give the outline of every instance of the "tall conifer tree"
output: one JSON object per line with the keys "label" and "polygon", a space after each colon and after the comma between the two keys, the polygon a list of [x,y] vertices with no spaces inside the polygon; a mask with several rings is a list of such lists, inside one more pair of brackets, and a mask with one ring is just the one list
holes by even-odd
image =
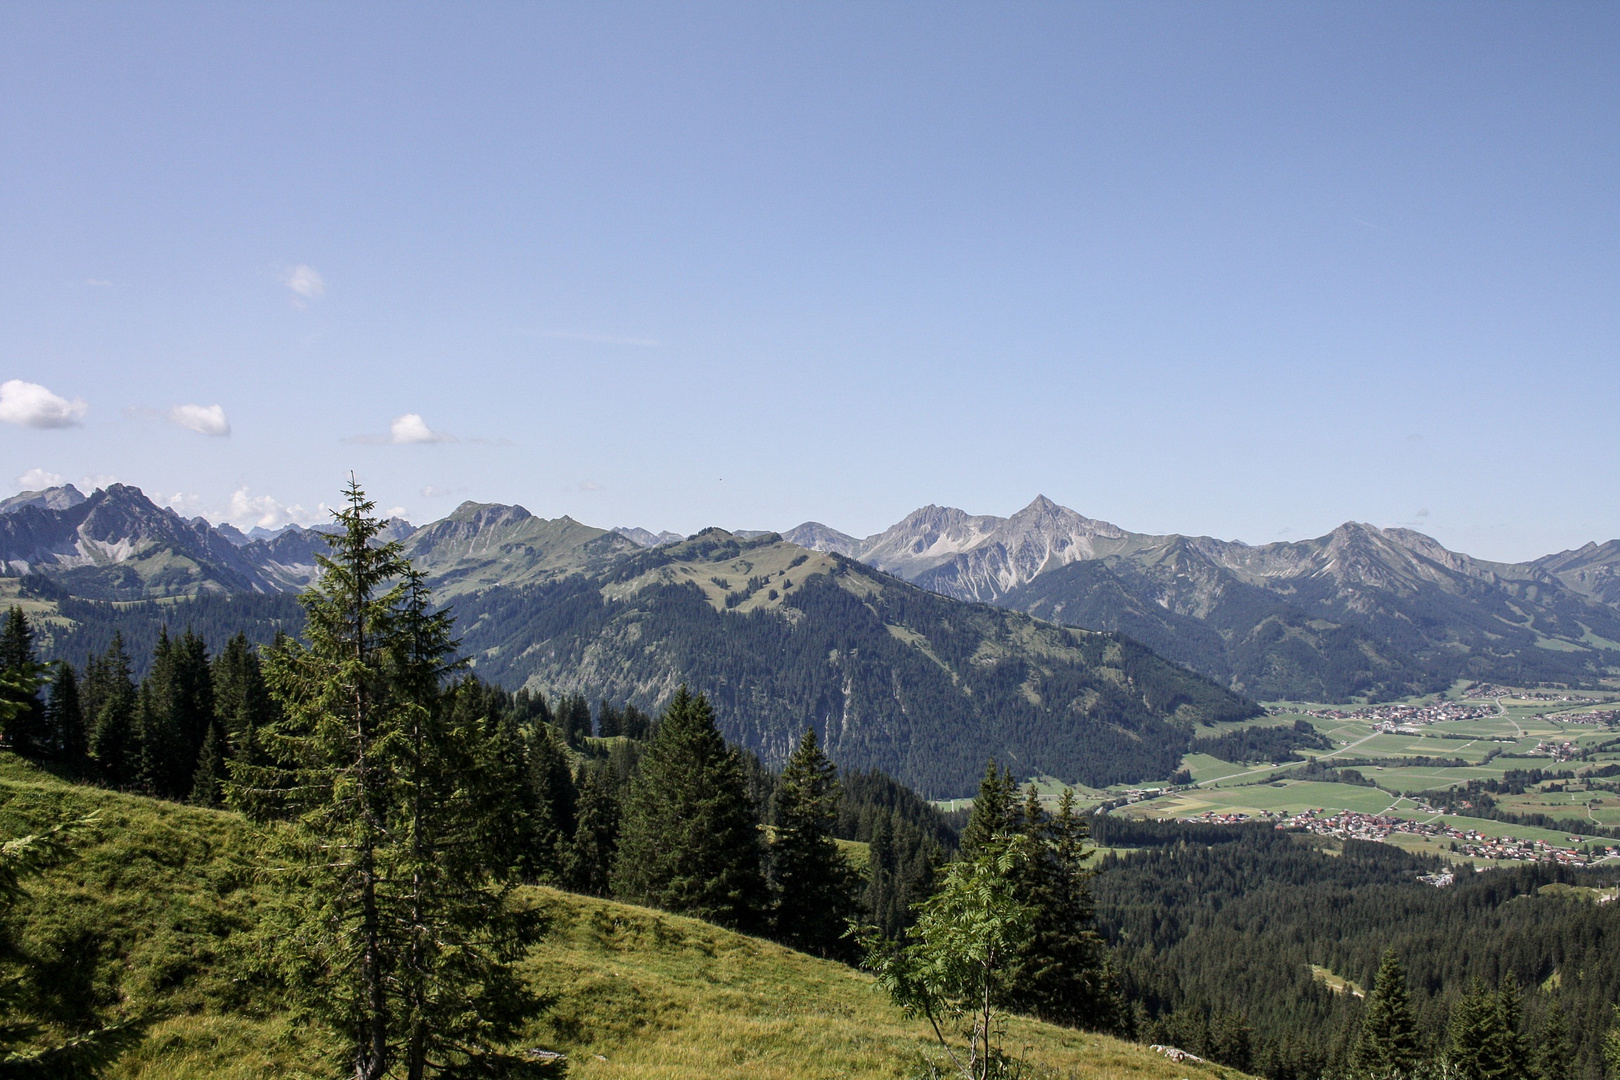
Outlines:
{"label": "tall conifer tree", "polygon": [[721,738],[707,698],[693,695],[683,685],[663,712],[656,735],[632,781],[612,877],[613,892],[620,897],[743,930],[761,930],[765,921],[766,895],[755,809],[749,803],[741,759]]}
{"label": "tall conifer tree", "polygon": [[1527,1046],[1519,1029],[1520,1009],[1517,987],[1509,975],[1495,991],[1476,978],[1454,1008],[1448,1032],[1450,1041],[1446,1063],[1459,1080],[1527,1080],[1530,1070]]}
{"label": "tall conifer tree", "polygon": [[448,614],[433,612],[427,591],[396,543],[379,543],[382,526],[361,489],[352,482],[317,583],[301,598],[308,616],[305,642],[283,641],[267,658],[266,675],[283,713],[263,735],[269,766],[233,763],[232,800],[257,816],[291,819],[277,854],[305,887],[269,935],[290,989],[348,1040],[348,1065],[357,1080],[380,1080],[398,1067],[413,1080],[433,1069],[475,1073],[507,1060],[495,1049],[532,1008],[510,965],[532,937],[532,925],[509,909],[501,887],[513,880],[510,854],[501,851],[518,777],[505,767],[484,723],[460,723],[442,688],[453,648]]}
{"label": "tall conifer tree", "polygon": [[531,801],[533,821],[523,858],[525,873],[532,879],[555,884],[563,884],[565,862],[575,834],[578,794],[562,737],[549,725],[541,724],[531,727],[528,736],[524,779]]}
{"label": "tall conifer tree", "polygon": [[47,751],[45,705],[38,692],[48,667],[40,663],[35,653],[33,631],[21,607],[15,605],[10,608],[0,633],[0,696],[8,705],[0,729],[10,747],[17,753],[29,756],[44,756]]}
{"label": "tall conifer tree", "polygon": [[1542,1017],[1535,1048],[1536,1074],[1538,1080],[1562,1080],[1574,1074],[1576,1052],[1566,1014],[1559,1002],[1555,999],[1547,1007]]}
{"label": "tall conifer tree", "polygon": [[993,759],[988,763],[966,827],[961,836],[961,850],[964,857],[971,855],[995,837],[1011,832],[1017,811],[1017,786],[1009,770],[999,767]]}
{"label": "tall conifer tree", "polygon": [[820,749],[813,728],[809,728],[782,773],[776,795],[773,838],[769,850],[770,879],[774,894],[775,937],[787,945],[823,957],[848,957],[854,954],[853,944],[844,937],[848,920],[855,915],[858,878],[831,835],[838,813],[839,789],[835,768]]}
{"label": "tall conifer tree", "polygon": [[1394,951],[1389,949],[1382,959],[1372,991],[1367,998],[1357,1055],[1360,1068],[1372,1080],[1409,1080],[1423,1059],[1421,1040],[1411,1003],[1404,972]]}
{"label": "tall conifer tree", "polygon": [[569,853],[567,876],[572,890],[605,897],[609,892],[612,863],[620,832],[622,816],[609,762],[598,762],[581,770],[575,781],[579,794],[576,826]]}
{"label": "tall conifer tree", "polygon": [[78,677],[71,664],[59,661],[52,683],[46,710],[47,742],[50,754],[77,775],[87,766],[88,744]]}
{"label": "tall conifer tree", "polygon": [[222,749],[226,756],[260,764],[259,733],[273,721],[275,713],[258,654],[241,632],[230,639],[213,662],[212,673],[215,712],[222,729],[225,745]]}
{"label": "tall conifer tree", "polygon": [[1029,936],[1012,960],[1009,981],[1016,1006],[1049,1021],[1087,1029],[1121,1031],[1126,1025],[1127,1009],[1100,935],[1095,928],[1095,908],[1090,889],[1088,827],[1078,814],[1072,789],[1065,789],[1056,813],[1047,813],[1031,785],[1021,808],[1008,807],[1009,827],[1027,838],[1026,857],[1012,868],[1016,896],[1032,911]]}
{"label": "tall conifer tree", "polygon": [[131,674],[131,661],[124,648],[121,634],[115,633],[107,651],[93,667],[94,677],[87,679],[86,707],[93,719],[91,750],[95,771],[105,783],[117,788],[130,787],[136,782],[140,753],[136,728],[137,692]]}

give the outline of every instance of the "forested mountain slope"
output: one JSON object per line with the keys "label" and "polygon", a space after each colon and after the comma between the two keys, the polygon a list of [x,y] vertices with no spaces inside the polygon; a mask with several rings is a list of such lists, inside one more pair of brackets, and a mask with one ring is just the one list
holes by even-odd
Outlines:
{"label": "forested mountain slope", "polygon": [[[503,686],[606,696],[654,712],[683,681],[711,696],[726,735],[779,765],[807,726],[815,725],[830,754],[848,769],[879,767],[934,796],[971,792],[986,759],[994,755],[1020,772],[1097,785],[1166,778],[1176,769],[1196,723],[1240,719],[1255,713],[1253,704],[1119,636],[1066,629],[1006,610],[948,599],[839,556],[807,550],[770,533],[746,538],[717,530],[649,549],[622,535],[563,519],[541,519],[521,507],[467,503],[447,518],[411,531],[401,542],[440,600],[454,607],[465,654],[481,676]],[[301,613],[288,592],[308,582],[326,542],[317,531],[293,529],[243,544],[155,505],[133,488],[114,487],[64,511],[28,506],[0,517],[17,537],[39,528],[61,539],[0,584],[0,595],[28,605],[48,654],[80,662],[122,632],[139,670],[164,623],[265,640],[301,625]]]}
{"label": "forested mountain slope", "polygon": [[773,761],[781,761],[806,725],[815,724],[830,755],[848,769],[879,767],[933,796],[970,792],[990,755],[1009,762],[1023,775],[1042,774],[1092,784],[1166,776],[1175,769],[1193,723],[1238,719],[1253,713],[1253,705],[1122,637],[1066,629],[993,607],[953,602],[834,555],[811,553],[772,534],[749,541],[711,529],[690,540],[639,553],[542,584],[464,594],[455,601],[465,647],[484,677],[503,685],[571,691],[599,691],[650,709],[684,681],[711,696],[726,735]]}
{"label": "forested mountain slope", "polygon": [[1205,537],[1138,534],[1078,514],[1041,497],[1008,519],[972,515],[949,507],[925,507],[884,532],[860,541],[813,522],[786,534],[809,546],[840,551],[943,595],[997,604],[1070,625],[1121,631],[1245,694],[1262,699],[1345,700],[1360,696],[1387,698],[1440,689],[1461,676],[1508,683],[1550,682],[1589,686],[1620,671],[1620,545],[1612,541],[1522,564],[1493,563],[1453,552],[1412,530],[1348,523],[1317,539],[1255,546]]}
{"label": "forested mountain slope", "polygon": [[1107,859],[1094,882],[1100,922],[1116,946],[1128,992],[1152,1012],[1241,1016],[1295,1069],[1254,1065],[1269,1075],[1314,1077],[1330,1057],[1347,1052],[1361,1018],[1361,1002],[1329,981],[1330,975],[1363,991],[1372,985],[1382,954],[1393,948],[1407,971],[1417,1018],[1430,1053],[1443,1048],[1449,1012],[1474,977],[1493,987],[1509,977],[1521,988],[1532,1031],[1555,1002],[1564,1010],[1579,1053],[1574,1079],[1602,1076],[1601,1045],[1620,986],[1620,904],[1597,902],[1601,891],[1571,885],[1578,879],[1614,887],[1615,870],[1582,873],[1544,864],[1472,874],[1462,869],[1455,884],[1439,889],[1418,879],[1440,865],[1385,844],[1346,841],[1324,852],[1301,837],[1262,826],[1219,827],[1133,821],[1097,818],[1096,839],[1131,852]]}

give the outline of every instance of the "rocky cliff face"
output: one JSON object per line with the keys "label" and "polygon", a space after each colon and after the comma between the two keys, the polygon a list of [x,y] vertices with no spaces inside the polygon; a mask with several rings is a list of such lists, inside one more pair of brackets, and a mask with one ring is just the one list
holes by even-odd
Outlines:
{"label": "rocky cliff face", "polygon": [[275,588],[247,555],[204,521],[187,521],[171,510],[156,506],[136,488],[116,484],[62,508],[33,502],[0,516],[0,559],[9,577],[40,573],[60,580],[78,595],[106,599],[132,599],[193,594],[199,591],[248,592]]}
{"label": "rocky cliff face", "polygon": [[[1133,634],[1168,656],[1248,693],[1261,696],[1338,699],[1358,695],[1390,696],[1439,688],[1459,676],[1588,684],[1620,671],[1620,653],[1605,627],[1620,631],[1620,540],[1523,564],[1493,563],[1448,550],[1432,538],[1411,530],[1348,522],[1321,538],[1255,546],[1207,537],[1137,534],[1039,498],[1009,518],[974,516],[953,508],[928,506],[854,547],[853,556],[943,595],[1009,607],[1072,624]],[[822,550],[848,551],[849,545],[802,526],[798,542]]]}

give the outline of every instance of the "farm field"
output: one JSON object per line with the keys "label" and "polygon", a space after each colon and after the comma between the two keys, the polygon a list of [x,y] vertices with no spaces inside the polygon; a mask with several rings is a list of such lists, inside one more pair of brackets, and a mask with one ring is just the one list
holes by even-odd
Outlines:
{"label": "farm field", "polygon": [[1376,788],[1337,783],[1289,780],[1224,788],[1197,788],[1133,805],[1128,811],[1142,816],[1179,818],[1200,816],[1206,812],[1259,814],[1266,813],[1292,814],[1309,809],[1333,811],[1348,810],[1368,814],[1391,814],[1411,816],[1390,808],[1402,806],[1415,810],[1416,805],[1409,800],[1392,797],[1390,793]]}
{"label": "farm field", "polygon": [[[1583,845],[1594,839],[1584,834],[1432,812],[1406,794],[1463,787],[1471,781],[1501,781],[1510,772],[1593,774],[1620,760],[1620,724],[1605,714],[1620,705],[1613,695],[1585,695],[1578,701],[1540,701],[1527,697],[1462,698],[1458,687],[1447,695],[1363,708],[1297,702],[1269,704],[1269,714],[1242,727],[1289,727],[1302,720],[1333,744],[1331,749],[1300,748],[1298,755],[1327,767],[1352,769],[1376,787],[1299,775],[1304,761],[1236,763],[1191,753],[1182,762],[1193,784],[1116,810],[1130,816],[1179,819],[1234,815],[1273,820],[1315,810],[1320,818],[1343,812],[1439,824],[1493,838],[1574,849],[1570,835],[1582,835]],[[1581,780],[1545,780],[1521,794],[1495,796],[1500,811],[1586,821],[1593,827],[1620,828],[1620,776],[1593,776],[1594,791]],[[1384,839],[1410,850],[1451,855],[1452,839],[1396,832]]]}
{"label": "farm field", "polygon": [[[1252,818],[1287,816],[1315,810],[1318,817],[1329,817],[1342,811],[1372,816],[1383,816],[1423,823],[1435,823],[1493,838],[1508,838],[1566,848],[1574,847],[1567,832],[1459,815],[1445,815],[1423,809],[1414,801],[1374,787],[1313,781],[1281,781],[1242,787],[1190,789],[1157,799],[1140,802],[1117,812],[1125,815],[1164,819],[1200,818],[1209,812],[1217,816],[1242,814]],[[1387,841],[1411,850],[1437,854],[1449,854],[1450,840],[1395,833]]]}

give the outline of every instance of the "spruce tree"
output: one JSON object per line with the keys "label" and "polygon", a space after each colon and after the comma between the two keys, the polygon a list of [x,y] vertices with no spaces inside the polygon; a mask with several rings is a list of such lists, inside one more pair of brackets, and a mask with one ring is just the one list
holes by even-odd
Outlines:
{"label": "spruce tree", "polygon": [[1383,956],[1372,991],[1366,999],[1357,1054],[1359,1068],[1371,1080],[1405,1080],[1412,1077],[1423,1058],[1420,1035],[1412,1009],[1404,972],[1394,951],[1389,949]]}
{"label": "spruce tree", "polygon": [[210,726],[198,754],[188,801],[195,805],[217,809],[221,804],[224,784],[227,778],[226,761],[226,738],[220,725],[216,723]]}
{"label": "spruce tree", "polygon": [[1522,997],[1515,977],[1510,973],[1503,976],[1495,995],[1495,1027],[1499,1065],[1494,1077],[1501,1077],[1507,1080],[1532,1080],[1533,1064],[1531,1048],[1523,1028],[1523,1012]]}
{"label": "spruce tree", "polygon": [[717,731],[712,707],[703,695],[693,696],[683,684],[662,714],[657,732],[631,785],[611,883],[615,896],[747,931],[763,929],[766,895],[755,810],[748,800],[742,762]]}
{"label": "spruce tree", "polygon": [[587,700],[582,693],[567,695],[560,699],[555,710],[556,724],[565,742],[571,746],[578,746],[582,740],[592,734],[592,718]]}
{"label": "spruce tree", "polygon": [[653,724],[651,719],[647,715],[632,704],[627,704],[625,708],[619,717],[620,734],[634,740],[643,741],[649,738]]}
{"label": "spruce tree", "polygon": [[1526,1080],[1530,1072],[1527,1047],[1519,1028],[1519,999],[1516,985],[1508,976],[1497,990],[1493,991],[1476,978],[1454,1008],[1449,1028],[1450,1045],[1446,1062],[1458,1080]]}
{"label": "spruce tree", "polygon": [[525,875],[531,879],[556,884],[563,884],[564,864],[576,830],[577,793],[566,749],[559,734],[549,725],[539,725],[528,733],[524,778],[530,801],[532,820],[523,860]]}
{"label": "spruce tree", "polygon": [[21,607],[15,605],[10,608],[0,635],[0,700],[6,704],[5,718],[0,730],[7,745],[15,752],[27,756],[44,756],[48,752],[45,707],[38,691],[48,667],[40,663],[35,653],[33,631]]}
{"label": "spruce tree", "polygon": [[971,856],[995,837],[1010,832],[1019,809],[1017,802],[1017,786],[1009,770],[999,768],[993,758],[988,763],[970,814],[970,819],[961,836],[961,852],[964,857]]}
{"label": "spruce tree", "polygon": [[598,762],[581,770],[576,779],[579,794],[577,820],[567,863],[567,878],[570,889],[597,896],[608,896],[613,858],[619,839],[621,812],[609,762]]}
{"label": "spruce tree", "polygon": [[616,711],[609,700],[604,698],[599,701],[596,722],[596,729],[598,737],[607,738],[622,735],[621,714]]}
{"label": "spruce tree", "polygon": [[107,651],[95,666],[95,678],[87,681],[86,708],[93,710],[91,753],[95,771],[105,783],[116,788],[132,787],[137,779],[140,752],[136,722],[138,693],[132,679],[130,659],[124,649],[121,634],[115,633]]}
{"label": "spruce tree", "polygon": [[183,637],[172,637],[164,626],[154,651],[152,670],[142,683],[136,724],[140,746],[139,784],[152,794],[171,799],[185,799],[193,790],[198,758],[211,726],[216,722],[212,677],[205,642],[188,628]]}
{"label": "spruce tree", "polygon": [[517,862],[510,842],[520,773],[502,743],[498,722],[484,711],[455,708],[454,696],[478,697],[466,683],[448,696],[441,689],[454,664],[450,614],[435,611],[421,572],[407,568],[388,674],[401,708],[401,741],[390,808],[392,843],[383,853],[388,877],[383,895],[404,938],[392,982],[398,989],[401,1050],[406,1080],[422,1080],[430,1069],[456,1075],[512,1075],[521,1061],[498,1050],[543,1004],[525,988],[513,965],[539,936],[539,920],[508,905],[507,891],[516,881]]}
{"label": "spruce tree", "polygon": [[88,745],[78,678],[71,664],[59,661],[51,687],[49,700],[46,707],[47,742],[51,755],[75,774],[81,773],[87,765]]}
{"label": "spruce tree", "polygon": [[274,720],[275,713],[258,654],[244,634],[240,632],[230,639],[213,662],[212,673],[215,713],[223,729],[224,741],[223,751],[228,758],[238,758],[260,765],[259,733]]}
{"label": "spruce tree", "polygon": [[844,937],[849,919],[855,915],[858,878],[832,837],[840,794],[835,768],[820,749],[813,728],[808,729],[782,773],[775,798],[774,835],[769,850],[770,881],[774,896],[773,919],[776,939],[792,947],[827,959],[853,956],[853,945]]}
{"label": "spruce tree", "polygon": [[1604,1059],[1613,1075],[1620,1076],[1620,1004],[1616,1004],[1613,1008],[1613,1023],[1605,1035],[1603,1043],[1603,1051]]}
{"label": "spruce tree", "polygon": [[890,815],[882,812],[874,817],[869,834],[865,889],[861,900],[866,923],[876,927],[885,937],[893,939],[899,936],[905,925],[897,858]]}
{"label": "spruce tree", "polygon": [[1563,1080],[1574,1075],[1576,1051],[1566,1014],[1557,999],[1549,1003],[1542,1016],[1535,1047],[1536,1080]]}
{"label": "spruce tree", "polygon": [[1447,1066],[1459,1080],[1484,1080],[1489,1062],[1488,1044],[1494,1023],[1494,995],[1475,977],[1452,1007],[1448,1028]]}
{"label": "spruce tree", "polygon": [[379,1080],[397,1067],[413,1080],[433,1070],[470,1074],[510,1063],[495,1048],[533,1008],[510,966],[533,936],[533,926],[507,906],[504,888],[513,878],[510,854],[501,851],[519,777],[506,768],[485,723],[460,723],[443,687],[453,651],[448,614],[433,611],[427,590],[395,542],[378,542],[383,525],[358,485],[351,483],[316,584],[301,597],[307,616],[304,642],[284,641],[268,654],[264,672],[282,713],[263,734],[267,766],[233,762],[232,800],[258,818],[286,818],[292,827],[272,833],[279,880],[303,885],[265,932],[288,989],[347,1042],[347,1065],[357,1080]]}
{"label": "spruce tree", "polygon": [[1027,857],[1012,868],[1015,893],[1033,914],[1028,937],[1010,963],[1009,984],[1015,1006],[1051,1022],[1097,1030],[1118,1030],[1125,1011],[1122,996],[1107,959],[1104,943],[1095,928],[1095,909],[1090,890],[1088,828],[1076,809],[1073,790],[1065,789],[1056,814],[1046,813],[1031,785],[1021,808],[1008,807],[1008,827],[1027,838]]}

